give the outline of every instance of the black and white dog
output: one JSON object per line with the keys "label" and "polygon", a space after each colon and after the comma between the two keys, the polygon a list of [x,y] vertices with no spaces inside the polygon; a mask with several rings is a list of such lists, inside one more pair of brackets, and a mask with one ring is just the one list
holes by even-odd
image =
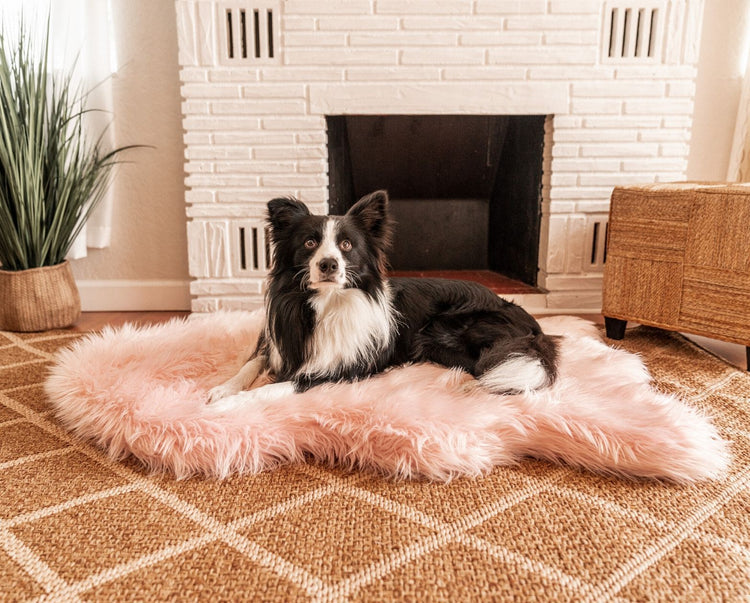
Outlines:
{"label": "black and white dog", "polygon": [[[209,403],[217,410],[226,410],[253,400],[270,400],[306,390],[322,383],[363,379],[390,367],[412,362],[431,362],[464,370],[475,376],[481,386],[496,394],[514,393],[547,387],[555,381],[557,352],[555,338],[545,335],[530,314],[476,283],[430,278],[387,278],[386,255],[392,228],[388,212],[388,193],[379,190],[359,200],[344,216],[313,215],[304,204],[292,198],[277,198],[268,202],[268,219],[274,257],[266,297],[266,322],[255,351],[236,376],[209,391]],[[269,372],[275,382],[234,397],[264,372]]]}

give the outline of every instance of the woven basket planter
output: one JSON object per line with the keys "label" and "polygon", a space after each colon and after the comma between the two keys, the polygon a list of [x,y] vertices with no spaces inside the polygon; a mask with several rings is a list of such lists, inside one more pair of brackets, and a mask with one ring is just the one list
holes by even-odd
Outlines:
{"label": "woven basket planter", "polygon": [[80,316],[81,309],[79,293],[68,260],[60,264],[19,271],[0,271],[0,330],[27,332],[47,330],[69,326]]}

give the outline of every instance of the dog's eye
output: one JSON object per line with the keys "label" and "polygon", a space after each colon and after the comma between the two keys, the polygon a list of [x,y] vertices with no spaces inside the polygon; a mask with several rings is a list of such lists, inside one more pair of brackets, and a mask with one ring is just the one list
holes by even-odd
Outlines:
{"label": "dog's eye", "polygon": [[343,239],[339,244],[340,248],[344,251],[350,251],[352,248],[352,243],[347,239]]}
{"label": "dog's eye", "polygon": [[316,247],[318,242],[314,239],[310,238],[305,241],[304,246],[308,249],[312,249]]}

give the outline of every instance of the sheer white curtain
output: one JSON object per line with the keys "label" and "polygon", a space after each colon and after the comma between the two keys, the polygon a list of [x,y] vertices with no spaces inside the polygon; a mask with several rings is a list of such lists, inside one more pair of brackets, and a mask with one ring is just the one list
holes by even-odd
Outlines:
{"label": "sheer white curtain", "polygon": [[727,176],[727,180],[731,182],[750,182],[750,59],[743,79],[742,93],[740,97],[734,135]]}
{"label": "sheer white curtain", "polygon": [[[100,109],[86,114],[86,126],[94,140],[107,127],[102,144],[108,149],[116,146],[113,118],[112,82],[118,68],[112,18],[111,0],[0,0],[0,10],[4,31],[12,35],[17,29],[21,13],[36,44],[41,44],[46,28],[46,17],[50,14],[50,55],[52,67],[55,71],[74,71],[75,79],[80,82],[84,90],[91,90],[87,105],[90,109]],[[112,225],[113,187],[108,187],[105,197],[90,218],[68,254],[69,258],[85,257],[87,247],[104,248],[110,244]]]}

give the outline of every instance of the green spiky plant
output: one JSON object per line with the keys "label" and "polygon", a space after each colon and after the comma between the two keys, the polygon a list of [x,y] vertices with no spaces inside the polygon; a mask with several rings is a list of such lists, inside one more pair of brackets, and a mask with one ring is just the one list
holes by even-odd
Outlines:
{"label": "green spiky plant", "polygon": [[17,43],[11,43],[4,29],[0,34],[0,259],[1,269],[15,271],[61,263],[91,213],[103,197],[117,156],[130,146],[107,151],[102,148],[102,133],[96,141],[90,142],[85,135],[83,120],[89,110],[85,105],[88,94],[72,84],[72,71],[53,78],[49,70],[49,19],[41,50],[37,53],[22,20]]}

